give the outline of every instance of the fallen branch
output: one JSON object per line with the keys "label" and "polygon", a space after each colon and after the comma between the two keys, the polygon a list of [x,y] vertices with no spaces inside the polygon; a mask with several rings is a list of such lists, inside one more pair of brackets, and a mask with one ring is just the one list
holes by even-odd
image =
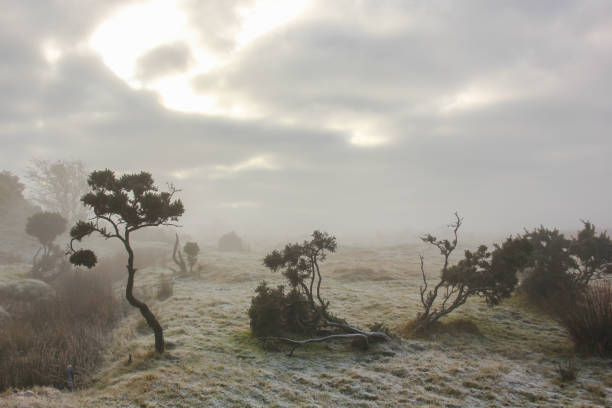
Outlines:
{"label": "fallen branch", "polygon": [[292,356],[296,348],[310,343],[314,343],[332,341],[339,339],[363,339],[363,349],[368,349],[371,341],[373,340],[384,341],[390,341],[391,337],[385,333],[376,331],[372,332],[366,331],[356,328],[344,323],[339,323],[327,321],[322,326],[326,326],[339,328],[350,333],[333,334],[322,337],[302,340],[295,340],[283,337],[266,337],[262,339],[265,341],[270,340],[284,342],[294,346],[287,355]]}
{"label": "fallen branch", "polygon": [[350,339],[361,338],[365,341],[366,347],[369,345],[368,336],[364,334],[354,333],[348,334],[339,334],[329,335],[324,337],[302,340],[295,340],[287,338],[279,337],[268,337],[263,340],[270,340],[279,341],[291,344],[294,346],[287,355],[292,356],[295,349],[299,347],[310,343],[323,342],[331,340],[340,339]]}
{"label": "fallen branch", "polygon": [[368,331],[364,331],[344,323],[339,323],[327,321],[323,324],[326,326],[336,327],[341,328],[348,331],[352,333],[363,335],[369,338],[376,338],[387,341],[391,340],[390,336],[383,332],[379,332],[375,331],[372,332]]}

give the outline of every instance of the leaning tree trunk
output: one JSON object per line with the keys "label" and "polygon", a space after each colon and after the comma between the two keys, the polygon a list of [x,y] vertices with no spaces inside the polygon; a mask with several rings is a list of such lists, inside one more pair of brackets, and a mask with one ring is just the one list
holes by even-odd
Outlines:
{"label": "leaning tree trunk", "polygon": [[175,263],[179,268],[181,274],[186,274],[187,270],[186,265],[181,253],[178,234],[176,234],[176,238],[173,250],[172,258]]}
{"label": "leaning tree trunk", "polygon": [[128,272],[128,280],[126,288],[126,298],[131,306],[138,308],[145,319],[149,327],[153,330],[155,338],[155,349],[157,353],[163,353],[165,349],[165,344],[163,334],[163,329],[154,315],[146,304],[133,296],[134,277],[137,270],[133,267],[134,257],[133,252],[127,241],[125,245],[129,255],[127,268]]}

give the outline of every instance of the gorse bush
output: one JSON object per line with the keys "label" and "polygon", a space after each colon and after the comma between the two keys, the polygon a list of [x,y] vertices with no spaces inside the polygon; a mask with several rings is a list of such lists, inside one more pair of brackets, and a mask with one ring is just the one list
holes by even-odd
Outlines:
{"label": "gorse bush", "polygon": [[290,333],[303,334],[308,331],[305,324],[301,320],[305,318],[309,321],[313,321],[316,317],[313,312],[306,297],[295,289],[290,290],[286,295],[284,292],[285,287],[281,285],[276,288],[270,288],[264,280],[255,290],[257,295],[252,298],[251,306],[248,311],[252,333],[257,337],[270,336],[279,335],[283,333]]}
{"label": "gorse bush", "polygon": [[102,362],[105,349],[110,340],[113,328],[122,315],[120,303],[112,294],[110,282],[102,277],[89,274],[77,274],[71,279],[63,279],[56,284],[57,297],[44,301],[40,300],[25,304],[8,304],[7,308],[13,317],[0,331],[0,391],[10,387],[18,388],[45,385],[62,388],[66,386],[65,370],[68,364],[73,365],[77,378],[77,387],[87,386],[96,369]]}
{"label": "gorse bush", "polygon": [[520,238],[530,243],[533,249],[528,265],[526,276],[521,284],[521,290],[533,302],[555,313],[555,309],[574,297],[574,292],[583,290],[593,279],[598,279],[612,270],[612,242],[605,232],[597,234],[595,226],[587,221],[583,221],[583,228],[575,237],[567,238],[557,230],[541,227],[524,233]]}
{"label": "gorse bush", "polygon": [[252,299],[248,313],[250,320],[250,326],[253,334],[258,337],[272,335],[277,335],[286,330],[286,320],[283,316],[287,305],[283,285],[276,288],[270,288],[264,280],[255,290],[256,294]]}
{"label": "gorse bush", "polygon": [[[252,299],[249,311],[251,329],[255,336],[292,345],[289,355],[299,346],[315,342],[336,341],[350,341],[352,345],[360,349],[367,349],[371,343],[391,340],[390,336],[383,331],[367,331],[351,326],[344,320],[336,317],[329,312],[329,302],[325,300],[321,292],[322,278],[320,263],[326,259],[327,253],[335,252],[337,247],[336,238],[324,232],[314,231],[310,240],[306,240],[302,243],[289,244],[282,250],[275,250],[264,257],[264,265],[274,272],[280,271],[289,285],[289,292],[285,294],[285,287],[270,288],[264,280],[256,289],[256,295]],[[319,337],[297,340],[286,337],[295,334]]]}
{"label": "gorse bush", "polygon": [[[288,293],[284,295],[284,288],[270,289],[264,282],[256,290],[258,295],[253,298],[249,315],[254,333],[267,334],[277,333],[283,329],[289,329],[294,332],[307,333],[314,333],[327,322],[337,320],[327,312],[329,303],[323,299],[321,292],[322,276],[319,263],[325,260],[328,252],[335,252],[337,246],[335,238],[324,232],[314,231],[311,240],[301,243],[289,244],[281,251],[275,250],[264,258],[263,264],[274,272],[279,271],[287,281],[290,289]],[[273,313],[272,308],[278,309]]]}
{"label": "gorse bush", "polygon": [[612,357],[612,284],[607,281],[601,281],[587,287],[577,294],[573,303],[569,304],[564,314],[561,318],[561,322],[566,329],[570,337],[573,341],[578,351],[597,354],[603,356]]}
{"label": "gorse bush", "polygon": [[484,298],[489,305],[495,305],[510,296],[518,282],[516,275],[527,264],[531,250],[531,245],[526,240],[509,238],[500,245],[495,245],[493,251],[489,251],[487,247],[482,245],[475,251],[465,251],[464,258],[455,264],[450,266],[449,258],[457,246],[458,239],[457,234],[462,224],[462,218],[455,212],[455,222],[449,225],[453,235],[452,240],[441,240],[431,235],[424,236],[421,240],[438,248],[443,259],[439,280],[435,285],[431,285],[425,273],[424,258],[421,256],[421,276],[424,284],[419,288],[420,300],[423,310],[412,324],[412,329],[417,332],[427,330],[442,317],[449,314],[462,305],[471,297],[476,296]]}

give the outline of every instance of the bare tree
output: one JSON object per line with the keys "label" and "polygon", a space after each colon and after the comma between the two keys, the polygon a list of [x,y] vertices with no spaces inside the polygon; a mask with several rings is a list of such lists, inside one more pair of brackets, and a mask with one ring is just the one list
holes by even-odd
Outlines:
{"label": "bare tree", "polygon": [[180,245],[179,237],[177,232],[173,249],[172,259],[174,263],[178,266],[179,270],[177,270],[170,268],[175,274],[183,275],[187,274],[187,267],[181,252]]}
{"label": "bare tree", "polygon": [[58,212],[66,218],[71,224],[87,216],[87,210],[80,204],[80,198],[88,191],[87,180],[87,169],[82,161],[67,161],[59,160],[54,162],[40,159],[34,159],[31,166],[26,170],[26,177],[30,182],[30,186],[32,199],[47,211]]}

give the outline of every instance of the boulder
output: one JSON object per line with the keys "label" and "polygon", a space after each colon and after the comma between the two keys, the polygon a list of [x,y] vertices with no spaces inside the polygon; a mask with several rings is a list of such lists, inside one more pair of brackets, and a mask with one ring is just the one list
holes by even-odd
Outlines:
{"label": "boulder", "polygon": [[53,299],[56,295],[55,290],[48,284],[42,281],[34,279],[24,279],[0,284],[0,299],[4,300],[22,302],[30,302],[34,300],[42,300],[44,301]]}

